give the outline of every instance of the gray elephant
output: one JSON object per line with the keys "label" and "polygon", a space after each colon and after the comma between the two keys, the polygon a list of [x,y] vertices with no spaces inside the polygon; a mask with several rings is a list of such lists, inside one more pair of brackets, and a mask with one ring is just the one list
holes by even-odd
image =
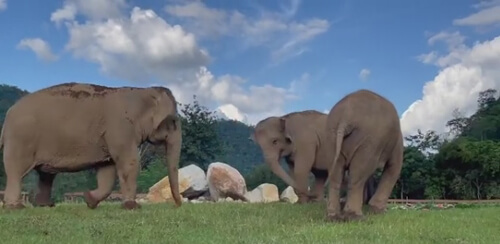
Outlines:
{"label": "gray elephant", "polygon": [[181,123],[177,113],[177,103],[171,91],[164,87],[137,88],[131,87],[114,88],[82,83],[64,83],[36,91],[21,98],[7,111],[0,138],[0,145],[4,151],[3,157],[7,181],[4,199],[4,207],[14,209],[25,208],[20,201],[22,178],[33,169],[39,174],[38,191],[35,197],[35,206],[54,206],[50,194],[54,178],[58,172],[74,172],[93,168],[97,169],[97,188],[84,194],[88,208],[94,208],[111,193],[117,173],[123,198],[122,207],[126,209],[135,209],[141,207],[136,201],[136,181],[139,169],[138,146],[144,142],[165,146],[170,185],[176,206],[181,206],[178,182],[178,167],[182,140]]}
{"label": "gray elephant", "polygon": [[[327,155],[328,151],[323,149],[325,137],[324,132],[324,128],[326,124],[327,115],[314,110],[304,110],[306,111],[293,112],[280,117],[275,116],[264,119],[257,123],[253,134],[248,138],[258,144],[264,156],[266,162],[274,173],[286,183],[294,188],[299,198],[298,203],[303,203],[311,201],[317,201],[323,199],[325,181],[328,175],[328,169],[329,163]],[[365,189],[365,201],[369,200],[373,192],[374,178],[367,182]],[[279,164],[279,158],[284,158],[293,174],[293,178],[289,176]],[[307,190],[309,172],[315,176],[315,183],[311,193]]]}
{"label": "gray elephant", "polygon": [[[331,157],[327,182],[329,186],[327,209],[327,220],[332,221],[347,221],[363,219],[362,206],[363,186],[369,177],[379,168],[383,168],[382,175],[375,192],[368,203],[371,213],[384,213],[387,201],[399,177],[402,168],[404,147],[400,121],[396,109],[392,103],[385,98],[371,91],[362,89],[347,95],[334,105],[329,112],[325,128],[326,139],[325,148]],[[344,207],[340,205],[339,189],[344,177],[343,170],[349,170],[349,177],[347,197]]]}

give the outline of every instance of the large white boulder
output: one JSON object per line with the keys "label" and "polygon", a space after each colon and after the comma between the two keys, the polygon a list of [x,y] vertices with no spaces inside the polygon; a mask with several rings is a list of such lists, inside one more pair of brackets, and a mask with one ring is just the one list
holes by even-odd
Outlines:
{"label": "large white boulder", "polygon": [[237,169],[225,163],[219,162],[214,162],[209,165],[207,171],[207,175],[208,187],[212,200],[217,201],[221,198],[231,197],[231,198],[236,200],[239,199],[243,200],[244,196],[247,191],[245,179],[244,178]]}
{"label": "large white boulder", "polygon": [[[206,178],[205,172],[201,168],[194,164],[189,165],[179,169],[179,187],[180,192],[184,198],[189,198],[198,196],[202,194],[208,190],[208,184]],[[166,176],[149,188],[149,191],[146,197],[148,201],[153,203],[166,202],[173,201],[172,194],[170,189],[170,185],[168,176]]]}

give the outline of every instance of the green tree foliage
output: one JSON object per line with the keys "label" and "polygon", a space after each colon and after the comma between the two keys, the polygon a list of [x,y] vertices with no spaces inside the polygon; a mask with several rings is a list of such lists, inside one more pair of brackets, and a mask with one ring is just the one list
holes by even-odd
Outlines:
{"label": "green tree foliage", "polygon": [[207,108],[199,104],[199,103],[193,95],[194,100],[192,104],[179,104],[183,107],[180,110],[182,114],[183,134],[183,141],[181,155],[181,166],[188,165],[194,163],[206,170],[209,164],[214,161],[217,156],[223,156],[223,148],[218,136],[217,137],[216,125],[218,121],[214,111],[211,111]]}
{"label": "green tree foliage", "polygon": [[148,192],[149,188],[155,184],[157,182],[166,176],[167,176],[168,172],[167,168],[166,167],[165,162],[162,158],[158,157],[157,157],[149,164],[147,168],[143,169],[139,175],[137,181],[137,191],[141,193],[143,193]]}

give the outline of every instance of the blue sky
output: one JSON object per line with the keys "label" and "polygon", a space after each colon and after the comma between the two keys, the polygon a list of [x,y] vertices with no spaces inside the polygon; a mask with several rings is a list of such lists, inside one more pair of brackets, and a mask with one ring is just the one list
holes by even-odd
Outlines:
{"label": "blue sky", "polygon": [[180,101],[189,102],[194,92],[205,105],[230,117],[252,123],[269,116],[307,109],[327,110],[345,94],[361,88],[370,89],[385,96],[395,104],[399,112],[405,133],[411,133],[418,129],[445,132],[444,123],[451,118],[451,110],[458,107],[465,115],[474,112],[477,92],[491,87],[496,89],[500,82],[500,75],[494,67],[500,63],[500,40],[494,38],[499,37],[500,1],[476,1],[454,0],[453,4],[443,1],[422,0],[409,2],[393,0],[373,1],[327,1],[309,0],[259,1],[171,0],[159,1],[91,0],[39,1],[17,0],[0,0],[0,83],[12,84],[29,91],[68,81],[81,81],[113,86],[130,85],[144,86],[161,84],[171,88]]}

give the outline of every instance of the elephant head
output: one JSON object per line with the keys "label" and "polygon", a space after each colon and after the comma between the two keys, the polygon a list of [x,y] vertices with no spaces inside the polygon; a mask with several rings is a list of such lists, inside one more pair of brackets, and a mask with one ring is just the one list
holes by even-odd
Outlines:
{"label": "elephant head", "polygon": [[172,94],[170,90],[164,87],[153,87],[152,90],[156,94],[152,95],[153,101],[151,112],[146,116],[149,126],[146,130],[145,140],[154,145],[164,145],[166,152],[166,158],[168,169],[170,188],[175,202],[178,207],[182,204],[182,199],[179,192],[178,173],[178,167],[180,159],[182,140],[182,135],[181,122],[177,113],[177,105],[175,97]]}
{"label": "elephant head", "polygon": [[299,189],[295,182],[283,168],[279,163],[280,158],[290,155],[294,151],[294,146],[288,129],[287,128],[287,120],[283,117],[273,117],[275,116],[264,119],[257,124],[253,134],[248,138],[258,144],[263,153],[265,161],[270,167],[273,173],[280,177],[284,182],[298,191],[308,195],[308,189]]}

